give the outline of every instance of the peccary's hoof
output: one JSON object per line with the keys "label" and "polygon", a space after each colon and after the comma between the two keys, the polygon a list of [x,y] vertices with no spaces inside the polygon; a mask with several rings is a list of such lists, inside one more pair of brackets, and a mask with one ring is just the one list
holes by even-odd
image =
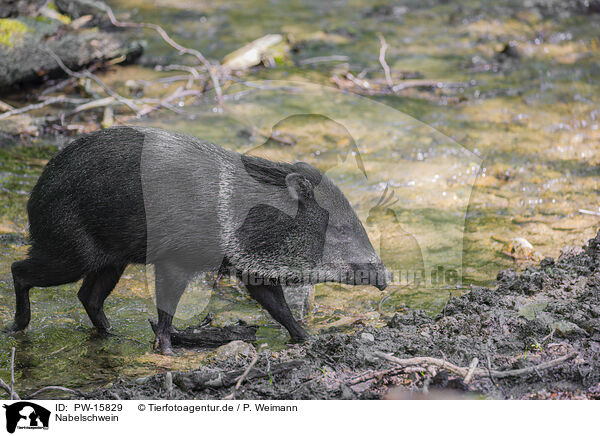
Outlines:
{"label": "peccary's hoof", "polygon": [[167,347],[169,348],[162,349],[161,352],[163,355],[170,356],[175,356],[175,354],[171,347]]}
{"label": "peccary's hoof", "polygon": [[155,351],[159,352],[164,355],[170,356],[174,356],[175,354],[171,346],[170,341],[161,340],[158,336],[155,339],[154,345],[153,347]]}
{"label": "peccary's hoof", "polygon": [[310,335],[303,335],[299,336],[295,336],[291,337],[291,343],[302,343],[306,342],[309,336]]}
{"label": "peccary's hoof", "polygon": [[26,325],[21,325],[20,323],[14,322],[13,323],[3,328],[2,327],[2,332],[7,333],[15,333],[21,331],[22,331],[28,326]]}
{"label": "peccary's hoof", "polygon": [[97,328],[96,326],[95,332],[98,337],[103,338],[116,337],[117,335],[111,332],[109,327],[108,329],[105,328]]}

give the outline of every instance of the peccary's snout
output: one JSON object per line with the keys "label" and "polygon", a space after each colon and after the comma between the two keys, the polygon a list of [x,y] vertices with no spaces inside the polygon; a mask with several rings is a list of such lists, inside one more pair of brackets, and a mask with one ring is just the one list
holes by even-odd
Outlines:
{"label": "peccary's snout", "polygon": [[373,285],[383,292],[392,280],[391,275],[385,266],[381,261],[377,267],[377,282]]}
{"label": "peccary's snout", "polygon": [[351,263],[350,265],[354,275],[354,284],[359,285],[371,285],[376,287],[382,291],[388,286],[392,279],[390,273],[382,262],[377,258],[371,262],[364,264]]}

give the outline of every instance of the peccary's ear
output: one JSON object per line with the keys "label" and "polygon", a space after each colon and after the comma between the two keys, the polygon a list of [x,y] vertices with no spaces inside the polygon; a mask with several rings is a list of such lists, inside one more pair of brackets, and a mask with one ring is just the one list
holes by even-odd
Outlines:
{"label": "peccary's ear", "polygon": [[287,175],[285,180],[291,197],[295,200],[302,202],[314,198],[313,187],[310,181],[304,176],[298,173],[292,173]]}

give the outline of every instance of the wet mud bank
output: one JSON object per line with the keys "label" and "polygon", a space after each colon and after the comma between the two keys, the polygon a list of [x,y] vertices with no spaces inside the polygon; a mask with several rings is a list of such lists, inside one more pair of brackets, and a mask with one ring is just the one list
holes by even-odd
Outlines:
{"label": "wet mud bank", "polygon": [[395,314],[384,328],[368,327],[353,334],[327,333],[316,336],[304,345],[292,345],[283,351],[273,352],[264,347],[256,349],[246,344],[226,347],[226,352],[216,351],[213,358],[196,371],[162,373],[139,379],[121,379],[109,386],[83,395],[87,398],[108,399],[178,398],[183,399],[350,399],[417,398],[563,399],[572,398],[600,399],[600,232],[582,248],[565,248],[558,259],[545,258],[538,266],[530,267],[518,274],[512,270],[500,271],[496,288],[474,287],[466,295],[451,298],[441,313],[434,318],[419,310]]}

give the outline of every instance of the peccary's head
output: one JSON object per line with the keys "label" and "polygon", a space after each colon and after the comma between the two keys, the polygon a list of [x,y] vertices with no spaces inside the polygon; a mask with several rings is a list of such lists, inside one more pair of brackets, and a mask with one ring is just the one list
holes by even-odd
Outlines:
{"label": "peccary's head", "polygon": [[383,290],[389,281],[389,274],[373,248],[362,224],[345,196],[333,182],[314,167],[305,163],[276,163],[252,156],[242,156],[243,169],[248,180],[239,189],[236,209],[245,204],[250,204],[246,214],[238,220],[240,224],[225,245],[228,259],[237,270],[248,274],[290,282],[314,283],[330,281],[360,285],[373,285]]}

